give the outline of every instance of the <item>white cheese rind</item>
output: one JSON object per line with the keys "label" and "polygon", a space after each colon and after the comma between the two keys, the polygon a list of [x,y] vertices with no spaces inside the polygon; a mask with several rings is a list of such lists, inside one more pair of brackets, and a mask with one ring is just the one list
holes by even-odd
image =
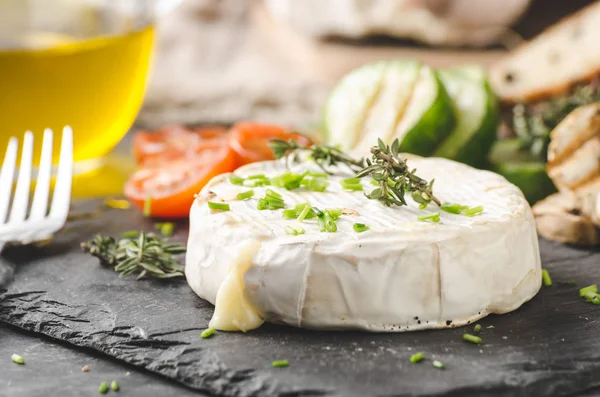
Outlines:
{"label": "white cheese rind", "polygon": [[[284,231],[285,225],[297,225],[297,220],[283,220],[281,211],[257,211],[256,198],[264,196],[264,188],[255,188],[255,197],[248,201],[230,200],[231,212],[212,212],[205,202],[231,198],[231,187],[226,174],[216,177],[200,193],[191,210],[186,272],[188,283],[199,296],[213,303],[238,246],[251,238],[261,243],[244,278],[245,295],[264,319],[300,327],[333,329],[356,328],[373,331],[401,331],[462,325],[472,322],[491,313],[504,313],[514,310],[535,295],[541,286],[541,265],[534,219],[530,208],[520,191],[500,176],[448,160],[411,158],[409,165],[418,169],[418,174],[426,178],[436,177],[434,188],[439,200],[473,206],[484,205],[484,214],[473,218],[441,212],[440,223],[418,222],[417,215],[439,210],[433,205],[421,212],[410,199],[407,207],[385,207],[376,201],[365,199],[363,192],[344,192],[337,182],[347,176],[330,177],[330,185],[325,193],[274,189],[282,194],[288,207],[307,201],[320,208],[348,208],[358,211],[359,215],[344,215],[339,220],[337,233],[321,233],[313,220],[303,223],[305,235],[289,236]],[[272,176],[287,170],[279,161],[248,165],[235,172],[241,176],[261,173]],[[372,229],[362,233],[353,232],[352,223],[365,223]],[[365,191],[373,187],[365,180]],[[233,187],[243,192],[249,188]]]}

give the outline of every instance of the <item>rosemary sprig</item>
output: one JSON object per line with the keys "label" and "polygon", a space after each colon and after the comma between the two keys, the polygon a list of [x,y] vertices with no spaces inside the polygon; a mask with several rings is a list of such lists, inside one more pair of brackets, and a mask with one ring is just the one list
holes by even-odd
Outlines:
{"label": "rosemary sprig", "polygon": [[138,272],[137,280],[149,276],[160,278],[168,278],[180,276],[184,276],[183,267],[173,257],[185,253],[185,247],[178,243],[172,243],[152,233],[141,232],[136,236],[128,236],[118,241],[110,236],[97,235],[91,240],[81,244],[82,250],[100,259],[102,265],[111,266],[122,277]]}
{"label": "rosemary sprig", "polygon": [[299,152],[307,152],[317,165],[327,173],[332,173],[326,168],[343,164],[350,168],[359,179],[370,175],[377,183],[378,187],[366,195],[369,199],[379,200],[386,206],[396,205],[400,206],[407,205],[404,195],[409,192],[414,200],[421,205],[426,205],[432,201],[439,206],[441,202],[434,196],[432,189],[434,180],[428,182],[416,175],[416,169],[409,170],[406,159],[400,157],[399,152],[400,142],[396,139],[389,147],[379,138],[378,145],[371,148],[371,158],[356,160],[338,148],[322,145],[304,146],[293,140],[272,139],[270,145],[277,159],[285,157],[295,162],[300,162]]}
{"label": "rosemary sprig", "polygon": [[550,132],[571,112],[578,107],[595,102],[600,101],[600,87],[597,81],[592,81],[592,83],[577,87],[568,95],[530,105],[522,103],[514,106],[513,111],[512,124],[514,132],[520,141],[522,150],[528,150],[537,158],[546,162],[547,151],[550,138]]}

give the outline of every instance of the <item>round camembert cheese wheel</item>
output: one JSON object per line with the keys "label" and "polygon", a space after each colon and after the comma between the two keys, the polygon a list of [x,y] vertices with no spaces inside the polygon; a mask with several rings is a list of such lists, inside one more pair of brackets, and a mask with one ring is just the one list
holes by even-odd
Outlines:
{"label": "round camembert cheese wheel", "polygon": [[[505,313],[516,309],[535,295],[541,286],[541,265],[535,224],[531,209],[519,189],[497,174],[472,168],[463,164],[439,158],[410,158],[409,167],[417,169],[417,174],[428,180],[435,178],[434,193],[441,201],[470,206],[484,206],[483,214],[471,217],[443,212],[433,203],[423,210],[407,195],[408,206],[385,207],[380,201],[367,199],[364,193],[374,188],[369,177],[362,181],[364,191],[344,191],[339,182],[353,174],[340,169],[328,178],[329,185],[323,193],[313,192],[304,189],[288,190],[271,186],[253,188],[254,196],[248,200],[237,200],[237,194],[251,188],[231,184],[228,174],[217,176],[198,194],[190,212],[190,230],[185,272],[189,285],[202,298],[216,305],[210,326],[222,330],[251,330],[266,321],[301,327],[324,329],[361,329],[371,331],[402,331],[457,326],[471,323],[491,313]],[[301,222],[282,218],[282,210],[257,210],[258,199],[265,196],[267,187],[281,194],[287,209],[306,202],[322,210],[336,208],[344,210],[334,233],[321,232],[314,218]],[[257,174],[273,177],[289,171],[301,172],[312,167],[312,171],[319,172],[314,164],[306,163],[288,168],[282,161],[250,164],[239,169],[234,173],[242,178]],[[440,222],[418,221],[418,216],[440,211]],[[208,206],[208,202],[229,202],[230,211],[211,210]],[[305,234],[288,235],[285,226],[303,227]],[[355,223],[367,224],[369,231],[358,233],[352,229]]]}

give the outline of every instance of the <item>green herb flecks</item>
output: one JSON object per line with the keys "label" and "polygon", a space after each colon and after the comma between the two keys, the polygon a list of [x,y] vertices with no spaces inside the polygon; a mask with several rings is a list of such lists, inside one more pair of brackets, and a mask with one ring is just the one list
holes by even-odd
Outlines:
{"label": "green herb flecks", "polygon": [[201,336],[203,339],[210,338],[215,332],[215,328],[211,328],[213,327],[205,329],[201,334]]}
{"label": "green herb flecks", "polygon": [[357,233],[361,233],[369,230],[370,228],[370,227],[364,224],[359,223],[355,223],[353,226],[353,230]]}
{"label": "green herb flecks", "polygon": [[110,385],[111,390],[115,392],[119,391],[120,387],[117,381],[115,380],[113,380]]}
{"label": "green herb flecks", "polygon": [[213,210],[222,211],[230,211],[230,206],[228,203],[214,202],[208,202],[208,207]]}
{"label": "green herb flecks", "polygon": [[481,214],[484,210],[483,206],[470,207],[463,205],[451,203],[445,203],[440,206],[440,209],[448,213],[459,215],[463,215],[471,217]]}
{"label": "green herb flecks", "polygon": [[476,344],[480,344],[482,341],[483,340],[479,337],[474,335],[468,334],[464,334],[462,339],[468,342]]}
{"label": "green herb flecks", "polygon": [[240,200],[247,200],[254,196],[254,190],[247,190],[249,191],[242,192],[237,195],[237,199]]}
{"label": "green herb flecks", "polygon": [[415,363],[417,363],[423,360],[424,356],[425,355],[421,352],[420,352],[413,354],[410,358],[410,362],[414,364]]}
{"label": "green herb flecks", "polygon": [[101,264],[112,267],[115,271],[119,273],[119,277],[124,277],[134,273],[138,273],[138,280],[147,276],[159,278],[168,278],[182,276],[184,268],[174,258],[186,252],[186,248],[182,244],[170,242],[152,233],[140,232],[136,238],[125,238],[118,241],[109,236],[97,235],[90,241],[82,243],[81,248],[86,252],[100,259]]}
{"label": "green herb flecks", "polygon": [[285,367],[289,366],[289,361],[287,360],[277,360],[272,362],[272,367]]}
{"label": "green herb flecks", "polygon": [[[270,145],[277,159],[287,157],[297,162],[301,160],[298,152],[308,152],[313,161],[326,172],[330,173],[327,167],[344,165],[356,173],[355,178],[372,177],[377,183],[378,187],[374,189],[366,196],[370,199],[377,200],[387,206],[396,205],[400,206],[407,205],[405,194],[410,193],[413,199],[419,204],[426,204],[433,201],[439,206],[441,202],[435,197],[432,190],[433,180],[428,182],[416,175],[416,170],[409,170],[406,159],[399,156],[399,141],[395,140],[391,146],[385,144],[379,139],[378,145],[371,148],[371,158],[356,160],[339,149],[334,147],[321,145],[303,146],[292,140],[287,141],[279,139],[270,140]],[[358,184],[349,184],[346,181],[345,186],[358,188]]]}
{"label": "green herb flecks", "polygon": [[549,287],[550,286],[552,285],[552,280],[549,273],[547,269],[542,269],[542,280],[544,285]]}
{"label": "green herb flecks", "polygon": [[23,365],[25,362],[23,357],[17,354],[12,354],[11,357],[11,361],[14,363],[21,365]]}
{"label": "green herb flecks", "polygon": [[481,331],[482,327],[480,324],[476,324],[474,328],[474,332],[477,333],[479,333]]}
{"label": "green herb flecks", "polygon": [[439,369],[443,369],[445,368],[445,364],[440,361],[436,360],[433,360],[432,365],[434,367]]}
{"label": "green herb flecks", "polygon": [[431,214],[418,216],[417,220],[422,222],[429,221],[436,223],[438,223],[440,220],[440,213],[438,212],[436,212]]}
{"label": "green herb flecks", "polygon": [[108,382],[104,381],[102,381],[98,389],[98,392],[102,394],[104,394],[108,392],[109,390],[109,386]]}

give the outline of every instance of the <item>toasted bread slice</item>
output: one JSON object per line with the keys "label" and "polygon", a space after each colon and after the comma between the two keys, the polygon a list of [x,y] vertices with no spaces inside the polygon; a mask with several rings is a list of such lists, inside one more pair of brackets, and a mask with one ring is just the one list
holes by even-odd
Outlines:
{"label": "toasted bread slice", "polygon": [[533,211],[536,221],[538,233],[545,238],[555,241],[572,244],[590,246],[600,244],[600,229],[588,218],[580,214],[579,203],[576,197],[572,194],[568,192],[554,194],[539,202],[533,207]]}
{"label": "toasted bread slice", "polygon": [[529,42],[519,47],[509,55],[491,67],[490,72],[491,83],[498,96],[505,102],[516,102],[541,99],[548,96],[561,93],[569,89],[574,84],[589,80],[600,72],[600,46],[598,46],[598,36],[600,32],[600,2],[594,2],[578,12],[565,18]]}

